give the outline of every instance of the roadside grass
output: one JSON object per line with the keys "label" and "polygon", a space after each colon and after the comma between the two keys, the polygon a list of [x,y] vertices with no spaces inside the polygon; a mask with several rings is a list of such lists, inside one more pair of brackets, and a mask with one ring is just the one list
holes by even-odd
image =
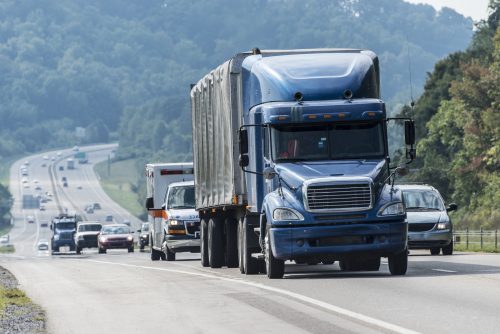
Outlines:
{"label": "roadside grass", "polygon": [[26,305],[31,303],[31,301],[24,292],[16,288],[7,288],[0,286],[0,314],[2,314],[7,306],[8,305],[16,305],[21,306]]}
{"label": "roadside grass", "polygon": [[9,253],[14,253],[15,251],[14,245],[10,244],[2,246],[0,246],[0,253],[4,253],[2,254]]}
{"label": "roadside grass", "polygon": [[0,225],[0,236],[1,236],[5,235],[9,233],[13,226],[9,223],[5,224]]}
{"label": "roadside grass", "polygon": [[457,251],[474,252],[495,253],[500,253],[500,245],[496,249],[494,244],[486,244],[482,247],[478,244],[469,244],[468,248],[466,244],[459,243],[461,244],[454,243],[454,250]]}
{"label": "roadside grass", "polygon": [[111,163],[110,168],[110,174],[108,177],[108,162],[106,161],[96,164],[94,168],[95,172],[99,175],[101,185],[106,193],[116,202],[135,216],[138,217],[143,213],[143,209],[139,202],[139,196],[132,190],[135,183],[136,185],[140,175],[135,168],[135,160],[131,159]]}

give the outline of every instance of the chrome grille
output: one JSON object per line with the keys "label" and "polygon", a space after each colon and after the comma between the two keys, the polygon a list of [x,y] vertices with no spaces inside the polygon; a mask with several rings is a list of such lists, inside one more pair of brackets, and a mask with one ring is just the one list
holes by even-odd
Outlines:
{"label": "chrome grille", "polygon": [[322,183],[318,184],[312,183],[307,186],[306,195],[306,206],[309,211],[357,211],[370,209],[372,206],[372,196],[371,183],[367,181],[361,182],[351,183],[345,182],[339,183]]}

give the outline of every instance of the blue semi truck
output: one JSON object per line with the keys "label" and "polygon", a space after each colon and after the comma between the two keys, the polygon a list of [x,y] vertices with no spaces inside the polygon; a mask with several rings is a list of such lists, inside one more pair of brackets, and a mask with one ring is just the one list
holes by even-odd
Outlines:
{"label": "blue semi truck", "polygon": [[[239,267],[243,274],[267,273],[268,278],[282,278],[285,272],[285,261],[292,260],[298,263],[331,264],[338,260],[342,271],[379,270],[381,257],[387,257],[391,275],[405,275],[407,268],[407,221],[400,190],[393,183],[395,175],[406,171],[405,165],[391,166],[388,150],[387,119],[385,104],[380,98],[379,65],[377,56],[369,50],[338,49],[282,50],[263,51],[255,49],[250,52],[239,53],[212,71],[191,87],[191,97],[196,207],[200,215],[201,265],[213,267]],[[414,125],[411,119],[397,119],[404,122],[407,163],[414,159]]]}

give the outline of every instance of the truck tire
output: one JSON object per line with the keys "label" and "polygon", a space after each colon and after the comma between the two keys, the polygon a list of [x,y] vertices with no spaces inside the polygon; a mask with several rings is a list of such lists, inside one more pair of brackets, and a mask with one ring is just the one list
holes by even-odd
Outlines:
{"label": "truck tire", "polygon": [[238,267],[239,263],[238,256],[239,256],[238,251],[238,225],[237,221],[233,218],[227,218],[225,221],[225,225],[226,247],[225,254],[226,264],[228,268],[234,268]]}
{"label": "truck tire", "polygon": [[102,248],[99,248],[98,253],[101,254],[106,254],[106,249]]}
{"label": "truck tire", "polygon": [[175,261],[176,259],[176,255],[173,251],[172,253],[167,247],[166,249],[166,261]]}
{"label": "truck tire", "polygon": [[208,227],[208,252],[209,264],[211,268],[218,268],[222,267],[224,259],[223,246],[223,233],[222,224],[217,220],[213,218],[209,220]]}
{"label": "truck tire", "polygon": [[279,279],[283,278],[285,269],[284,260],[280,260],[275,258],[272,251],[271,243],[271,239],[269,235],[269,231],[266,230],[265,240],[265,257],[266,269],[267,277],[271,279]]}
{"label": "truck tire", "polygon": [[78,247],[76,249],[76,254],[79,255],[81,254],[81,251],[82,249]]}
{"label": "truck tire", "polygon": [[405,250],[401,252],[388,257],[388,262],[390,273],[393,275],[405,275],[407,271],[408,261],[408,252],[406,248]]}
{"label": "truck tire", "polygon": [[327,265],[333,265],[335,263],[335,259],[331,256],[325,256],[321,258],[321,260],[322,264]]}
{"label": "truck tire", "polygon": [[243,274],[250,275],[259,274],[259,264],[257,259],[251,257],[251,252],[248,247],[249,231],[249,225],[246,217],[240,220],[238,224],[238,248],[239,260],[240,272]]}
{"label": "truck tire", "polygon": [[130,253],[134,252],[134,247],[133,246],[129,248],[128,249],[128,253]]}
{"label": "truck tire", "polygon": [[452,255],[453,253],[453,241],[451,241],[450,244],[444,247],[442,247],[442,251],[443,255]]}
{"label": "truck tire", "polygon": [[208,228],[207,223],[205,219],[202,219],[200,223],[200,249],[201,263],[202,267],[207,267],[209,266],[208,253],[208,239],[207,241]]}
{"label": "truck tire", "polygon": [[441,249],[438,247],[434,247],[430,249],[431,256],[432,255],[439,255]]}
{"label": "truck tire", "polygon": [[160,252],[151,247],[151,259],[152,261],[156,261],[160,260]]}

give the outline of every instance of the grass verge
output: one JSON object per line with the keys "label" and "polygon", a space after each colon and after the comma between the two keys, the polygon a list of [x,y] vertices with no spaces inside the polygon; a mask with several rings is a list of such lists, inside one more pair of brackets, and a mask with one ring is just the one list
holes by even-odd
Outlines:
{"label": "grass verge", "polygon": [[104,190],[114,201],[134,215],[138,217],[143,213],[143,209],[139,202],[139,197],[133,190],[135,183],[136,185],[141,174],[136,170],[135,161],[131,159],[111,163],[108,176],[108,162],[106,161],[96,164],[94,168],[95,172],[100,176],[100,183]]}
{"label": "grass verge", "polygon": [[457,251],[475,252],[494,253],[500,253],[500,244],[498,248],[495,248],[495,245],[488,245],[490,244],[484,245],[483,245],[482,249],[481,246],[476,244],[469,244],[468,248],[465,244],[456,244],[455,242],[454,246],[454,250]]}
{"label": "grass verge", "polygon": [[15,249],[13,245],[11,244],[7,244],[9,245],[0,246],[0,253],[14,253],[15,251]]}
{"label": "grass verge", "polygon": [[26,296],[24,292],[16,288],[5,288],[0,286],[0,313],[3,313],[7,305],[14,305],[21,306],[26,305],[31,303],[30,299]]}

